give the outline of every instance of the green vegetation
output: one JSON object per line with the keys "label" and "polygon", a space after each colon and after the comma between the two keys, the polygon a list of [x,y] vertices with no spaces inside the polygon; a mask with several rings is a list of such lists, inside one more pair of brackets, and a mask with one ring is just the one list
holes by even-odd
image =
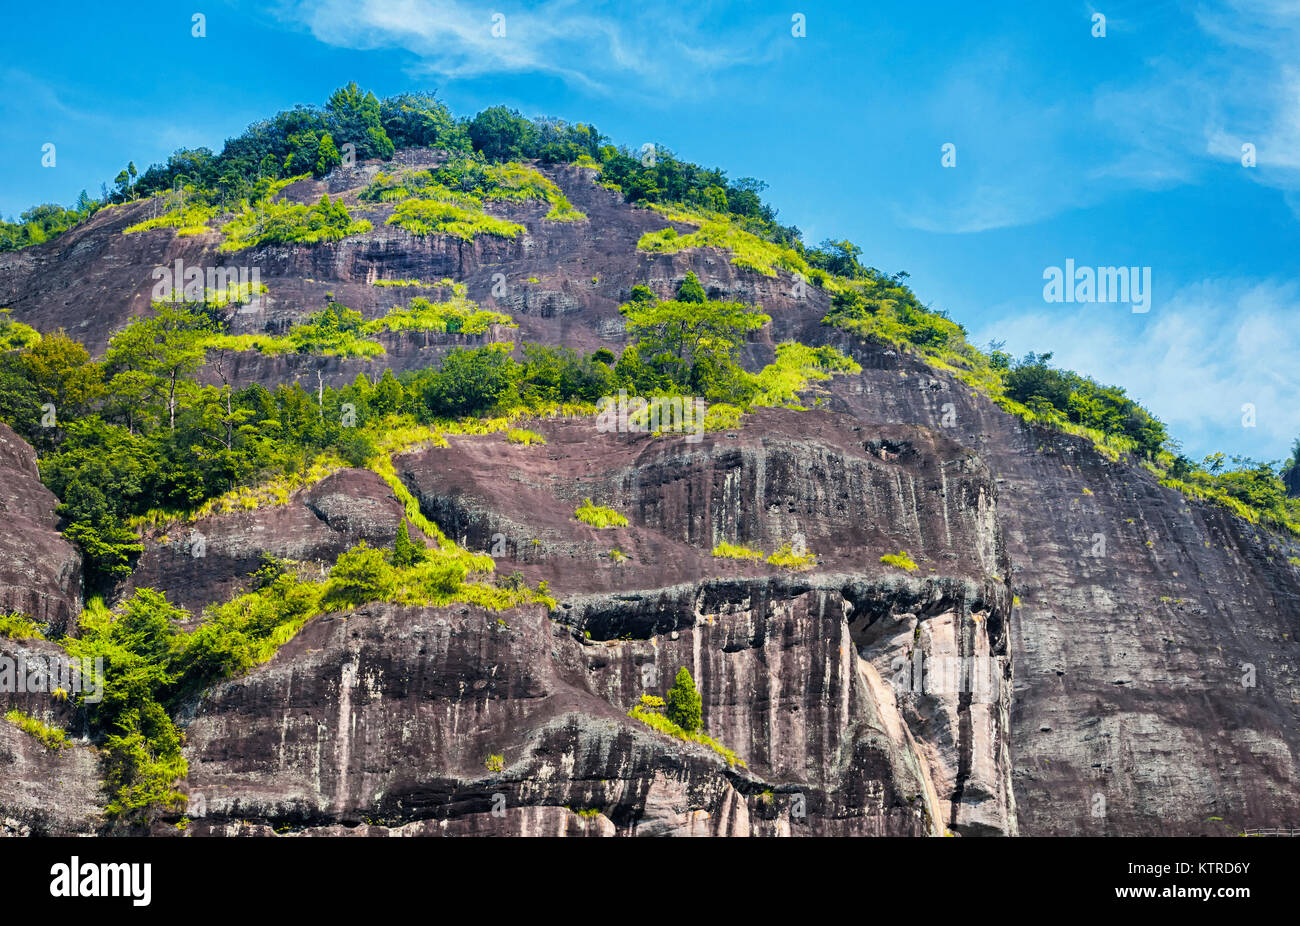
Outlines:
{"label": "green vegetation", "polygon": [[1217,504],[1249,522],[1300,537],[1300,499],[1288,498],[1283,474],[1300,464],[1300,439],[1293,446],[1291,459],[1281,462],[1265,462],[1239,456],[1227,458],[1221,453],[1209,455],[1199,465],[1182,455],[1167,454],[1170,459],[1160,484],[1179,490],[1188,496]]}
{"label": "green vegetation", "polygon": [[387,224],[394,224],[416,235],[446,234],[466,241],[472,240],[475,235],[484,234],[505,238],[513,238],[526,231],[522,225],[494,217],[446,202],[429,199],[410,199],[400,203],[391,217],[387,220]]}
{"label": "green vegetation", "polygon": [[48,749],[56,751],[70,745],[66,731],[60,728],[48,725],[36,718],[14,709],[5,713],[5,720],[34,737]]}
{"label": "green vegetation", "polygon": [[766,563],[795,570],[802,570],[810,568],[816,565],[816,556],[809,551],[796,551],[792,544],[788,542],[781,545],[779,549],[767,557]]}
{"label": "green vegetation", "polygon": [[20,612],[0,613],[0,637],[16,640],[35,639],[44,639],[41,627],[27,615]]}
{"label": "green vegetation", "polygon": [[35,329],[25,324],[11,320],[11,309],[0,309],[0,351],[19,350],[31,347],[39,341],[41,336]]}
{"label": "green vegetation", "polygon": [[405,309],[395,308],[381,318],[365,326],[368,332],[411,330],[470,335],[486,334],[491,326],[518,327],[510,316],[502,313],[479,309],[475,303],[457,294],[445,302],[434,302],[422,297],[413,298]]}
{"label": "green vegetation", "polygon": [[575,518],[599,529],[628,526],[628,519],[613,509],[594,505],[589,498],[584,498],[583,504],[575,510]]}
{"label": "green vegetation", "polygon": [[71,209],[66,209],[56,204],[44,204],[33,207],[23,212],[17,222],[0,221],[0,252],[17,250],[28,246],[40,244],[53,238],[91,216],[102,204],[91,200],[83,190],[77,206]]}
{"label": "green vegetation", "polygon": [[434,170],[409,171],[391,175],[379,173],[360,195],[363,201],[397,203],[396,210],[387,221],[418,235],[447,234],[467,241],[479,234],[510,238],[523,233],[524,226],[486,214],[484,204],[488,201],[539,201],[550,205],[546,218],[552,221],[579,221],[586,217],[573,208],[558,186],[531,167],[517,163],[495,164],[476,154],[453,157]]}
{"label": "green vegetation", "polygon": [[347,208],[340,202],[332,202],[327,194],[313,205],[275,201],[268,196],[252,204],[245,202],[232,219],[221,227],[226,239],[218,250],[225,252],[236,251],[265,244],[312,244],[340,239],[369,231],[373,225],[367,220],[353,220]]}
{"label": "green vegetation", "polygon": [[[696,725],[697,731],[688,731],[664,715],[665,700],[656,696],[643,695],[638,703],[629,712],[629,716],[646,724],[661,733],[681,740],[693,742],[706,746],[722,756],[731,767],[740,766],[745,768],[745,762],[733,751],[707,735],[698,731],[698,718]],[[678,674],[686,671],[684,667]]]}
{"label": "green vegetation", "polygon": [[223,331],[229,319],[211,310],[221,308],[228,300],[229,294],[223,293],[221,298],[207,298],[203,303],[154,303],[155,322],[148,318],[133,323],[118,338],[122,340],[141,337],[160,325],[186,330],[208,354],[217,351],[257,351],[267,354],[297,353],[330,356],[373,358],[384,355],[383,345],[374,338],[384,331],[418,331],[470,335],[484,334],[493,326],[518,327],[508,315],[479,309],[476,304],[456,294],[446,301],[434,303],[423,297],[414,298],[407,308],[395,308],[380,318],[366,322],[358,312],[336,302],[330,302],[324,310],[313,313],[282,335],[254,334],[234,336]]}
{"label": "green vegetation", "polygon": [[417,280],[375,280],[370,284],[376,287],[425,288],[435,288],[444,284],[438,283],[427,283]]}
{"label": "green vegetation", "polygon": [[756,561],[761,560],[765,557],[762,552],[754,550],[746,546],[733,544],[726,542],[721,542],[712,549],[712,556],[719,558],[726,558]]}
{"label": "green vegetation", "polygon": [[779,270],[801,274],[805,279],[819,282],[825,277],[812,269],[804,257],[795,249],[771,242],[739,226],[733,218],[714,214],[707,218],[679,210],[667,210],[668,217],[700,226],[696,231],[680,235],[672,225],[658,232],[647,232],[638,240],[637,249],[657,253],[675,253],[688,248],[714,247],[732,251],[732,263],[774,278]]}
{"label": "green vegetation", "polygon": [[506,432],[506,438],[509,443],[530,446],[534,444],[544,445],[547,443],[544,437],[540,434],[532,430],[517,428],[513,428]]}
{"label": "green vegetation", "polygon": [[471,577],[492,572],[492,558],[469,553],[443,540],[434,550],[412,538],[405,520],[390,551],[375,549],[363,542],[341,555],[327,578],[322,579],[290,562],[266,558],[250,579],[251,590],[206,610],[199,625],[187,633],[179,627],[191,617],[153,589],[140,589],[113,613],[95,600],[82,613],[82,636],[60,641],[69,654],[87,660],[104,658],[104,699],[98,704],[84,704],[94,729],[102,738],[109,817],[144,820],[156,809],[182,807],[184,798],[174,789],[187,770],[172,714],[185,699],[224,678],[232,677],[268,660],[314,616],[378,601],[425,605],[465,602],[496,610],[527,604],[557,605],[541,586],[535,591],[517,583],[484,584]]}
{"label": "green vegetation", "polygon": [[679,669],[674,682],[665,699],[666,709],[666,718],[688,733],[695,733],[700,729],[702,705],[702,701],[689,671],[684,666]]}
{"label": "green vegetation", "polygon": [[494,754],[489,756],[485,762],[485,766],[488,772],[499,773],[504,770],[504,759],[503,755],[498,754]]}
{"label": "green vegetation", "polygon": [[743,303],[710,301],[694,273],[687,273],[675,300],[660,300],[645,286],[634,287],[628,303],[621,307],[632,342],[614,366],[620,385],[641,396],[701,396],[711,404],[705,423],[706,430],[736,427],[742,414],[756,407],[775,406],[802,408],[797,397],[815,381],[826,380],[836,373],[860,373],[860,366],[831,346],[812,348],[791,341],[778,345],[776,361],[754,375],[744,370],[736,359],[747,336],[770,322],[770,317]]}
{"label": "green vegetation", "polygon": [[885,554],[880,557],[880,563],[902,569],[908,572],[914,572],[919,568],[910,556],[906,551],[901,551],[896,554]]}
{"label": "green vegetation", "polygon": [[434,201],[458,206],[480,214],[486,201],[541,202],[550,206],[546,218],[552,221],[580,221],[586,217],[573,208],[558,186],[535,169],[520,163],[494,163],[477,153],[469,156],[454,156],[433,170],[407,171],[392,175],[379,173],[360,195],[361,200],[399,203],[413,199]]}
{"label": "green vegetation", "polygon": [[712,555],[716,558],[727,558],[753,562],[764,561],[771,565],[797,570],[803,570],[815,566],[817,562],[815,555],[805,550],[797,551],[792,543],[784,543],[773,553],[766,556],[760,551],[741,545],[722,542],[713,547]]}
{"label": "green vegetation", "polygon": [[155,194],[155,206],[163,210],[159,215],[122,229],[124,234],[132,234],[157,228],[173,228],[180,237],[210,232],[209,224],[220,212],[217,206],[194,200],[186,201],[187,194],[192,195],[198,191],[191,187],[180,192],[166,191]]}

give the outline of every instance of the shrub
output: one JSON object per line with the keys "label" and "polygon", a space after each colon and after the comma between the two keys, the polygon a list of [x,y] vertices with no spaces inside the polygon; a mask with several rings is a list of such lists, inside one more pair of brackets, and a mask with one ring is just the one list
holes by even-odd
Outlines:
{"label": "shrub", "polygon": [[469,242],[479,233],[505,238],[514,238],[525,232],[525,228],[518,224],[450,203],[431,199],[412,199],[400,203],[386,223],[398,226],[415,235],[445,234]]}
{"label": "shrub", "polygon": [[317,203],[310,206],[304,204],[276,202],[268,198],[261,201],[255,206],[245,205],[241,212],[221,228],[227,238],[219,250],[229,252],[264,244],[312,244],[336,240],[370,231],[373,225],[367,220],[354,221],[342,202],[330,200],[327,194]]}
{"label": "shrub", "polygon": [[695,733],[700,729],[702,713],[702,699],[687,668],[683,666],[679,669],[674,682],[665,699],[667,719],[688,733]]}
{"label": "shrub", "polygon": [[515,384],[518,377],[518,365],[507,352],[493,345],[471,350],[457,348],[446,356],[439,371],[433,375],[424,395],[425,404],[436,414],[452,417],[483,414],[502,404],[509,404],[508,400],[515,395]]}
{"label": "shrub", "polygon": [[325,597],[326,606],[344,608],[357,606],[386,597],[395,584],[392,569],[381,551],[371,548],[364,540],[340,556],[330,575],[330,580]]}

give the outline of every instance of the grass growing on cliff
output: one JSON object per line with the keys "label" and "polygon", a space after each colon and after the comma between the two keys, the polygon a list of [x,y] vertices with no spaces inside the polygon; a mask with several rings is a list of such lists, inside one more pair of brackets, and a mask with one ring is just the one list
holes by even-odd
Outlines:
{"label": "grass growing on cliff", "polygon": [[764,558],[763,553],[743,545],[729,543],[724,541],[717,544],[712,551],[712,556],[716,558],[725,558],[749,561],[758,561]]}
{"label": "grass growing on cliff", "polygon": [[583,504],[576,509],[574,514],[577,519],[599,529],[604,529],[618,527],[626,527],[629,523],[627,518],[611,508],[594,505],[589,498],[584,498]]}
{"label": "grass growing on cliff", "polygon": [[504,238],[513,238],[525,233],[525,228],[521,225],[447,202],[431,199],[412,199],[401,202],[387,222],[418,236],[442,234],[468,241],[481,234]]}
{"label": "grass growing on cliff", "polygon": [[454,296],[445,302],[434,302],[422,297],[415,297],[405,309],[394,308],[385,315],[365,325],[365,330],[370,333],[385,331],[426,331],[470,335],[486,334],[492,326],[518,327],[510,316],[502,313],[479,309],[477,304],[461,296]]}
{"label": "grass growing on cliff", "polygon": [[902,569],[908,572],[915,572],[919,567],[905,550],[895,554],[885,554],[880,557],[880,563]]}
{"label": "grass growing on cliff", "polygon": [[0,614],[0,637],[17,640],[34,639],[44,639],[40,626],[27,615],[21,612],[13,612]]}
{"label": "grass growing on cliff", "polygon": [[338,240],[370,231],[373,225],[366,219],[354,220],[342,201],[332,201],[326,194],[314,205],[275,201],[269,196],[251,204],[245,202],[232,219],[221,227],[226,239],[218,249],[223,252],[231,252],[262,245],[314,244]]}
{"label": "grass growing on cliff", "polygon": [[812,268],[797,251],[764,239],[742,228],[732,217],[716,213],[696,211],[678,207],[656,209],[670,219],[696,225],[697,231],[681,234],[673,227],[643,234],[636,245],[639,250],[655,253],[674,253],[691,248],[714,247],[731,251],[732,263],[770,277],[775,277],[778,270],[801,274],[804,279],[820,285],[826,278],[825,274]]}
{"label": "grass growing on cliff", "polygon": [[781,547],[766,558],[766,563],[798,571],[806,570],[815,566],[817,562],[815,555],[809,551],[797,549],[790,543],[786,541]]}
{"label": "grass growing on cliff", "polygon": [[712,557],[733,559],[753,562],[764,561],[768,564],[799,571],[814,567],[817,563],[816,556],[809,551],[798,549],[790,542],[784,543],[770,555],[743,545],[721,542],[712,549]]}
{"label": "grass growing on cliff", "polygon": [[[212,231],[208,224],[219,214],[218,207],[191,199],[188,203],[172,192],[159,194],[165,211],[154,217],[124,228],[122,233],[128,235],[158,228],[174,228],[178,236],[190,236]],[[191,187],[187,192],[192,196],[194,191]]]}
{"label": "grass growing on cliff", "polygon": [[828,346],[813,348],[790,340],[777,345],[777,360],[762,369],[753,379],[758,392],[749,403],[752,407],[786,407],[798,409],[804,408],[799,402],[799,396],[815,382],[828,380],[838,374],[856,374],[861,372],[861,366],[835,348]]}
{"label": "grass growing on cliff", "polygon": [[513,428],[506,432],[506,438],[509,443],[526,446],[530,446],[535,444],[544,445],[548,442],[540,433],[527,429]]}
{"label": "grass growing on cliff", "polygon": [[5,713],[5,720],[32,736],[48,749],[56,751],[64,748],[70,744],[66,731],[61,728],[46,724],[37,718],[16,709],[12,709]]}
{"label": "grass growing on cliff", "polygon": [[746,763],[734,751],[702,732],[688,732],[675,723],[662,713],[664,703],[663,699],[653,696],[643,695],[640,702],[628,712],[629,716],[645,724],[660,733],[684,741],[693,742],[708,747],[725,759],[730,767],[746,767]]}
{"label": "grass growing on cliff", "polygon": [[452,204],[468,214],[481,215],[484,202],[490,200],[518,202],[541,201],[551,206],[545,219],[558,222],[580,221],[587,217],[574,208],[557,185],[532,167],[515,162],[498,164],[477,157],[452,157],[435,169],[378,174],[359,196],[362,200],[403,204],[415,199]]}

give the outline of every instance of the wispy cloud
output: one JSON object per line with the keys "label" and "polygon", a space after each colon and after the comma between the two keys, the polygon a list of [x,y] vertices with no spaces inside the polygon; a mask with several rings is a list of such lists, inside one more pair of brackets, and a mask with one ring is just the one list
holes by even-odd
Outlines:
{"label": "wispy cloud", "polygon": [[724,28],[711,21],[704,7],[648,9],[641,5],[613,4],[606,13],[600,3],[551,0],[529,9],[497,8],[503,19],[490,7],[453,0],[299,0],[283,6],[281,16],[308,29],[315,38],[330,45],[363,50],[398,48],[413,55],[412,73],[458,78],[507,73],[549,74],[593,92],[608,92],[615,83],[620,93],[635,92],[638,83],[647,93],[682,95],[699,92],[711,76],[735,67],[760,64],[780,52],[771,34]]}
{"label": "wispy cloud", "polygon": [[[1101,382],[1125,384],[1128,393],[1164,420],[1190,453],[1199,457],[1217,450],[1243,451],[1266,459],[1282,458],[1300,431],[1300,410],[1294,399],[1300,392],[1300,371],[1293,361],[1300,349],[1300,327],[1294,323],[1300,310],[1300,286],[1294,283],[1206,280],[1179,290],[1150,316],[1135,316],[1122,306],[1089,305],[1067,315],[1064,306],[1010,313],[1007,318],[978,332],[979,343],[1002,339],[1017,356],[1029,350],[1054,352],[1053,364],[1086,371]],[[1242,427],[1243,404],[1255,405],[1256,427]]]}
{"label": "wispy cloud", "polygon": [[[1284,192],[1300,218],[1300,62],[1300,3],[1295,0],[1204,0],[1189,19],[1164,6],[1132,8],[1132,17],[1107,16],[1107,38],[1095,42],[1125,42],[1141,56],[1122,58],[1128,73],[1110,80],[1103,70],[1080,86],[1064,81],[1055,105],[1047,105],[1034,85],[1055,74],[1038,72],[1045,63],[1040,55],[1008,55],[980,47],[948,68],[930,101],[933,122],[949,126],[952,135],[966,134],[999,157],[966,158],[961,168],[966,181],[934,192],[899,211],[909,225],[931,231],[970,232],[1027,224],[1136,190],[1157,190],[1201,181],[1214,166],[1240,161],[1247,141],[1256,147],[1257,165],[1246,177]],[[1084,30],[1093,10],[1088,5],[1077,29]]]}

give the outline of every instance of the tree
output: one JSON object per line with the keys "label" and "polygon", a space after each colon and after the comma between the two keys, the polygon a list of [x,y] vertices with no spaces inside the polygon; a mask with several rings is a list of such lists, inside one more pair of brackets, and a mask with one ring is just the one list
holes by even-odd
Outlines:
{"label": "tree", "polygon": [[384,99],[380,105],[380,114],[384,130],[397,148],[416,147],[438,147],[453,152],[469,152],[471,146],[463,124],[458,122],[443,103],[437,100],[433,93],[416,92],[402,94]]}
{"label": "tree", "polygon": [[667,707],[666,717],[686,732],[693,733],[700,729],[702,716],[702,699],[696,688],[690,672],[683,665],[676,675],[674,684],[668,692],[665,700]]}
{"label": "tree", "polygon": [[694,271],[689,271],[679,287],[678,294],[678,299],[683,302],[702,304],[707,303],[707,294]]}
{"label": "tree", "polygon": [[402,387],[389,368],[385,370],[379,382],[374,388],[369,400],[370,406],[380,414],[386,414],[395,413],[401,410],[405,397]]}
{"label": "tree", "polygon": [[330,582],[325,598],[329,606],[353,607],[373,601],[382,600],[392,587],[393,576],[392,571],[381,550],[373,549],[364,540],[339,557],[331,572]]}
{"label": "tree", "polygon": [[469,123],[468,134],[473,147],[491,160],[511,160],[528,156],[535,133],[532,123],[516,111],[510,110],[503,106],[495,106],[482,111]]}
{"label": "tree", "polygon": [[[627,329],[633,340],[635,360],[646,367],[650,375],[666,377],[677,388],[705,387],[704,374],[730,369],[735,363],[735,357],[747,333],[762,328],[771,318],[752,307],[738,302],[692,301],[703,294],[702,288],[692,274],[682,285],[681,299],[658,302],[633,302],[619,308],[627,320]],[[627,367],[636,366],[630,359]]]}
{"label": "tree", "polygon": [[170,429],[174,431],[179,398],[192,384],[187,380],[203,363],[205,355],[203,341],[208,325],[206,318],[186,308],[166,303],[155,303],[155,316],[135,322],[114,337],[105,356],[106,369],[114,375],[109,384],[109,391],[126,400],[131,411],[152,395],[165,397]]}
{"label": "tree", "polygon": [[361,92],[354,81],[335,91],[328,100],[326,108],[330,118],[330,132],[332,136],[332,145],[354,144],[358,158],[390,158],[395,150],[392,141],[385,132],[381,119],[379,102],[372,92]]}
{"label": "tree", "polygon": [[425,393],[425,402],[434,413],[450,417],[482,414],[505,402],[512,392],[517,378],[518,365],[505,351],[493,345],[471,350],[457,348],[447,355],[440,370],[433,378]]}
{"label": "tree", "polygon": [[392,558],[393,566],[400,568],[408,568],[424,561],[427,557],[427,549],[425,543],[421,540],[411,538],[406,519],[402,519],[395,540]]}

